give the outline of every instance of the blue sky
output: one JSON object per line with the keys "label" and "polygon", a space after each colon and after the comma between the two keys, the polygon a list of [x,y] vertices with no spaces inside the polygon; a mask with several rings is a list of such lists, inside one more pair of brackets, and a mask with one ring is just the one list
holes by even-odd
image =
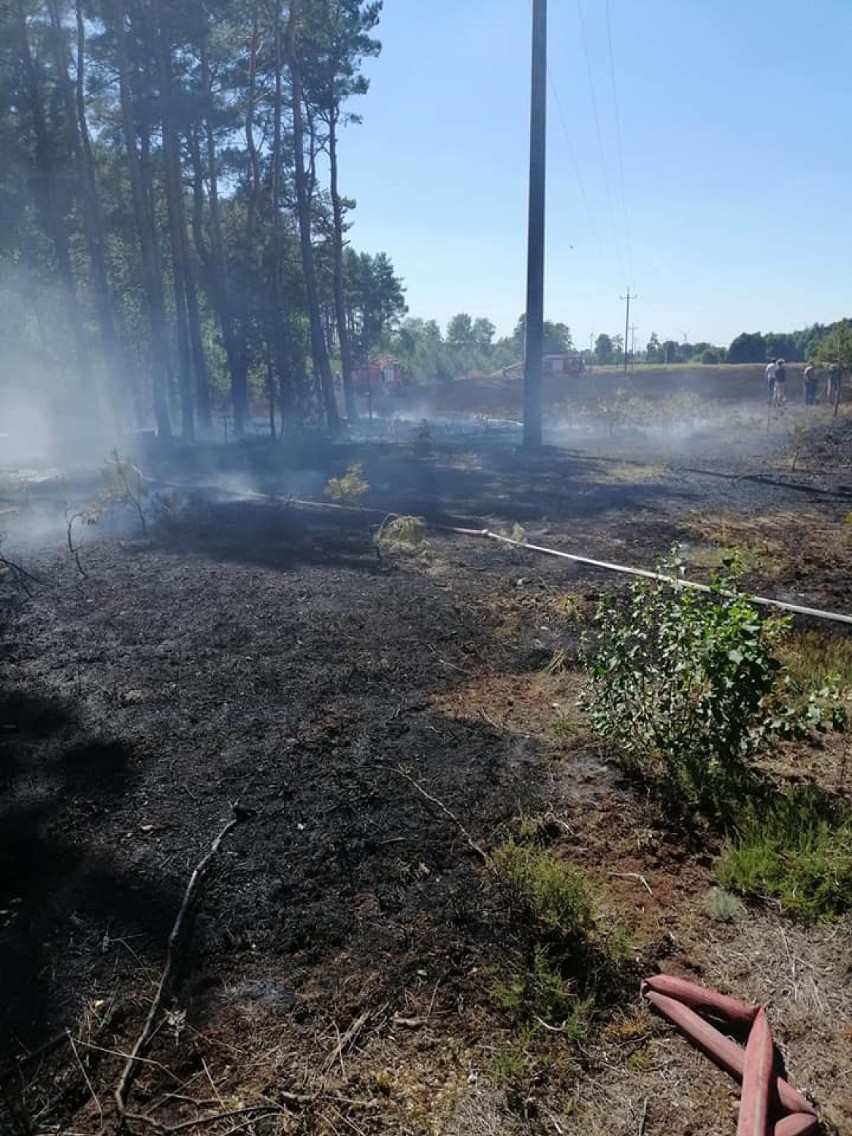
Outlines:
{"label": "blue sky", "polygon": [[[546,316],[569,324],[579,345],[593,334],[623,330],[626,287],[640,295],[631,313],[639,345],[651,335],[726,343],[741,330],[787,330],[852,314],[852,0],[550,0]],[[406,283],[410,314],[445,323],[457,311],[490,317],[502,334],[511,330],[524,306],[529,110],[530,0],[386,0],[378,34],[384,51],[364,68],[372,87],[354,106],[364,123],[349,129],[341,147],[341,190],[358,201],[351,238],[358,249],[387,252]]]}

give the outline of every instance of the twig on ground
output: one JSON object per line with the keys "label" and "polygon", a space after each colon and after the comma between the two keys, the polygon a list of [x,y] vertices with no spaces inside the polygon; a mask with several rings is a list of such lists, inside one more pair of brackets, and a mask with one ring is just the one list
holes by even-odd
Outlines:
{"label": "twig on ground", "polygon": [[[141,1114],[125,1113],[123,1117],[126,1121],[145,1124],[167,1136],[194,1128],[223,1121],[258,1114],[277,1115],[287,1110],[282,1106],[269,1103],[264,1103],[233,1110],[216,1113],[179,1122],[174,1125],[166,1125],[152,1117]],[[305,1102],[313,1101],[313,1097],[304,1097]]]}
{"label": "twig on ground", "polygon": [[410,783],[424,798],[438,807],[456,826],[468,846],[483,862],[487,863],[489,858],[485,851],[474,841],[457,816],[439,799],[430,793],[400,767],[387,767]]}
{"label": "twig on ground", "polygon": [[209,865],[218,851],[222,841],[240,821],[236,813],[236,806],[232,806],[235,814],[221,830],[213,841],[209,850],[195,868],[185,891],[183,899],[168,939],[166,961],[156,992],[142,1030],[127,1059],[115,1093],[115,1098],[120,1124],[124,1121],[128,1094],[139,1065],[141,1056],[152,1036],[156,1019],[160,1011],[171,980],[177,950],[180,944],[187,914]]}
{"label": "twig on ground", "polygon": [[648,1098],[645,1098],[643,1102],[643,1108],[639,1124],[638,1132],[638,1136],[644,1136],[648,1110]]}
{"label": "twig on ground", "polygon": [[638,880],[649,894],[653,897],[653,892],[644,875],[636,872],[619,872],[611,871],[608,873],[611,877],[630,878]]}
{"label": "twig on ground", "polygon": [[326,1072],[330,1072],[335,1063],[339,1060],[344,1080],[346,1076],[342,1058],[343,1053],[351,1047],[371,1016],[372,1011],[368,1009],[364,1011],[355,1019],[342,1036],[340,1034],[335,1022],[335,1029],[338,1039],[334,1048],[325,1061],[324,1066]]}
{"label": "twig on ground", "polygon": [[77,1049],[73,1036],[67,1031],[68,1040],[78,1066],[97,1110],[99,1118],[99,1132],[103,1131],[103,1109]]}

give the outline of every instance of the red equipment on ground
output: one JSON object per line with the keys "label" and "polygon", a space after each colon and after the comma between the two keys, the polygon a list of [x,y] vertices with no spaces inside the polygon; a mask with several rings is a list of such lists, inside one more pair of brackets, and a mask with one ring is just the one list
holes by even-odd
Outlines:
{"label": "red equipment on ground", "polygon": [[[722,1068],[743,1082],[737,1136],[812,1136],[818,1131],[819,1123],[811,1102],[774,1071],[774,1049],[770,1025],[764,1008],[736,1000],[683,979],[659,974],[643,980],[640,992],[652,1007],[681,1031],[684,1036]],[[745,1049],[696,1012],[697,1009],[721,1022],[733,1022],[750,1029]]]}

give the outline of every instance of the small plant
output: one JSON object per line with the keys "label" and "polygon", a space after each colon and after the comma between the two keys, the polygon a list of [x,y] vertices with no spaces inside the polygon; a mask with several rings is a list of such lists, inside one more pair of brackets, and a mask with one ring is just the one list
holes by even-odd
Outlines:
{"label": "small plant", "polygon": [[575,741],[582,733],[582,727],[576,716],[563,710],[554,715],[548,725],[548,732],[555,740],[566,743]]}
{"label": "small plant", "polygon": [[570,656],[567,650],[563,648],[558,648],[553,654],[545,667],[545,673],[552,676],[564,673],[570,668],[571,662]]}
{"label": "small plant", "polygon": [[76,564],[78,571],[83,579],[88,579],[88,574],[84,568],[80,559],[80,549],[74,540],[74,527],[76,522],[83,526],[93,527],[97,525],[105,509],[101,503],[97,502],[88,505],[75,512],[66,509],[66,529],[68,549]]}
{"label": "small plant", "polygon": [[604,599],[596,615],[596,633],[584,641],[590,680],[583,699],[593,726],[625,768],[658,783],[674,803],[716,819],[729,819],[757,777],[750,759],[772,739],[800,736],[824,723],[824,709],[815,695],[804,710],[789,703],[783,682],[782,665],[774,651],[789,629],[789,620],[775,616],[761,618],[736,585],[736,570],[712,575],[710,596],[679,584],[682,562],[675,556],[663,566],[670,578],[634,583],[623,606]]}
{"label": "small plant", "polygon": [[141,470],[129,460],[121,458],[118,451],[113,449],[106,463],[107,486],[101,495],[105,503],[110,504],[117,503],[124,504],[134,509],[138,517],[143,536],[147,536],[147,524],[144,505],[145,499],[145,484]]}
{"label": "small plant", "polygon": [[523,1021],[531,1021],[537,1018],[550,1024],[566,1020],[572,1012],[574,1000],[570,986],[550,959],[544,946],[537,946],[534,950],[531,964],[527,967],[519,967],[496,982],[494,992],[499,1005],[516,1019]]}
{"label": "small plant", "polygon": [[556,858],[546,849],[525,846],[509,839],[495,849],[490,858],[489,870],[492,881],[504,894],[511,909],[525,922],[534,924],[541,930],[555,934],[566,943],[583,944],[594,927],[594,905],[590,887],[579,871],[569,862]]}
{"label": "small plant", "polygon": [[704,909],[708,917],[718,922],[730,924],[740,921],[746,913],[745,905],[737,896],[722,888],[712,888],[705,897]]}
{"label": "small plant", "polygon": [[359,463],[352,463],[341,477],[329,479],[325,489],[326,496],[340,504],[355,506],[360,506],[370,487],[364,476],[363,466]]}
{"label": "small plant", "polygon": [[412,548],[422,545],[426,540],[427,527],[424,518],[413,516],[395,516],[386,519],[382,524],[375,538],[377,546],[386,548],[405,547]]}
{"label": "small plant", "polygon": [[738,832],[719,862],[718,876],[723,887],[757,898],[773,897],[779,900],[784,910],[807,921],[833,919],[852,909],[852,811],[846,803],[813,785],[799,785],[749,807],[740,823]]}

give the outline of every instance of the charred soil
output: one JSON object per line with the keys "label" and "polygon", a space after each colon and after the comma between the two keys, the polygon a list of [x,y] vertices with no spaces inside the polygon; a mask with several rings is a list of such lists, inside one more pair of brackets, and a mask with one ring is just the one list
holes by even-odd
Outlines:
{"label": "charred soil", "polygon": [[[365,511],[321,511],[238,496],[246,488],[285,499],[305,493],[304,463],[259,446],[224,450],[202,467],[195,453],[159,472],[164,480],[215,483],[201,513],[160,523],[146,540],[91,533],[81,552],[86,580],[57,543],[27,553],[43,584],[7,615],[3,637],[0,748],[0,987],[4,1130],[98,1132],[114,1122],[113,1090],[154,995],[172,925],[192,871],[230,815],[239,818],[212,863],[180,945],[176,978],[131,1092],[129,1129],[248,1132],[503,1133],[575,1130],[592,1133],[728,1132],[737,1108],[734,1086],[644,1013],[636,995],[639,970],[658,965],[768,1004],[795,1083],[813,1090],[830,1133],[852,1124],[848,1055],[852,1012],[848,962],[852,924],[798,928],[769,907],[749,909],[741,924],[718,924],[705,911],[716,846],[690,840],[617,775],[576,709],[578,630],[601,594],[623,587],[618,577],[432,527],[424,544],[378,553],[374,533],[385,511],[417,513],[441,525],[464,519],[509,533],[518,521],[535,542],[647,567],[677,539],[705,550],[753,546],[747,581],[764,592],[848,610],[850,583],[845,471],[821,465],[818,486],[765,475],[714,477],[665,463],[636,478],[630,468],[553,450],[532,459],[503,444],[443,445],[427,439],[414,446],[360,444],[313,451],[316,484],[360,460],[369,486]],[[471,845],[489,850],[530,824],[556,856],[577,865],[593,884],[600,926],[625,932],[585,1031],[518,1023],[495,992],[527,941]],[[801,759],[810,776],[835,783],[844,754],[830,745]],[[784,770],[797,768],[796,751],[784,751]]]}

